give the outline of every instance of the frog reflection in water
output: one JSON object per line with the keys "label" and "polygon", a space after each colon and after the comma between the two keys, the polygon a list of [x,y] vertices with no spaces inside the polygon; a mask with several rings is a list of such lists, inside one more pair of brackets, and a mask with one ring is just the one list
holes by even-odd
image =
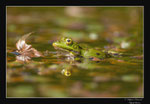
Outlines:
{"label": "frog reflection in water", "polygon": [[62,53],[60,54],[67,56],[71,59],[75,60],[79,58],[88,58],[94,61],[99,61],[112,56],[111,54],[104,50],[100,49],[95,49],[83,47],[78,44],[71,39],[72,38],[66,37],[62,37],[60,41],[53,42],[53,45],[56,50],[60,50],[58,51]]}
{"label": "frog reflection in water", "polygon": [[66,76],[68,77],[71,76],[72,72],[72,70],[70,69],[62,69],[61,73]]}

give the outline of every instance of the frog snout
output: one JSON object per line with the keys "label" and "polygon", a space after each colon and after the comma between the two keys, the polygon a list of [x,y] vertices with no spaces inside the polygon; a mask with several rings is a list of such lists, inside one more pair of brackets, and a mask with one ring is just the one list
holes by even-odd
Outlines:
{"label": "frog snout", "polygon": [[56,44],[54,41],[52,44],[55,48]]}

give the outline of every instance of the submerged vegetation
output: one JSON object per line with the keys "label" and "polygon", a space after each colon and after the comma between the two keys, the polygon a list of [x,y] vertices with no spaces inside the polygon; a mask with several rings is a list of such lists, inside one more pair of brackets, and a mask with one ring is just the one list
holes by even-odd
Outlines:
{"label": "submerged vegetation", "polygon": [[[7,7],[7,72],[7,97],[143,97],[143,43],[143,7],[80,7],[72,6],[74,7],[67,6],[69,7]],[[54,43],[60,42],[60,39],[65,39],[62,37],[69,37],[67,41],[69,43],[61,43],[61,48]],[[105,58],[106,52],[113,57]],[[84,55],[88,50],[92,50],[88,54]],[[28,37],[31,31],[35,32]],[[72,45],[72,47],[66,48],[68,45]]]}

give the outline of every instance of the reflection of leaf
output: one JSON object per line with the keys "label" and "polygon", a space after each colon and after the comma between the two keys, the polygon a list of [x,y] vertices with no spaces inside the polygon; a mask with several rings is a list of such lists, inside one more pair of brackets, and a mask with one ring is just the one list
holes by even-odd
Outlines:
{"label": "reflection of leaf", "polygon": [[32,48],[32,45],[30,45],[26,44],[25,40],[28,36],[32,34],[32,33],[33,32],[29,33],[21,37],[16,44],[17,49],[16,53],[17,52],[21,55],[16,56],[16,59],[22,61],[28,61],[29,60],[33,57],[40,57],[43,55],[34,48]]}

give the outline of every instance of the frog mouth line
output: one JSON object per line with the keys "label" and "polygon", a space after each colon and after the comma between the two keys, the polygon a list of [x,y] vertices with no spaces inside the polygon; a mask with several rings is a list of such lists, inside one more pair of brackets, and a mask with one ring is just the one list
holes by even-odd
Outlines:
{"label": "frog mouth line", "polygon": [[79,52],[77,51],[72,50],[67,48],[63,48],[65,49],[55,46],[54,48],[57,50],[61,50],[59,51],[70,53],[68,52],[73,52],[77,54],[79,54]]}
{"label": "frog mouth line", "polygon": [[56,46],[54,47],[57,51],[58,50],[66,52],[70,52],[69,51],[68,49],[64,49]]}
{"label": "frog mouth line", "polygon": [[57,53],[62,56],[70,56],[70,52],[68,50],[60,48],[61,47],[55,47],[57,46],[54,47],[57,51],[58,49]]}

